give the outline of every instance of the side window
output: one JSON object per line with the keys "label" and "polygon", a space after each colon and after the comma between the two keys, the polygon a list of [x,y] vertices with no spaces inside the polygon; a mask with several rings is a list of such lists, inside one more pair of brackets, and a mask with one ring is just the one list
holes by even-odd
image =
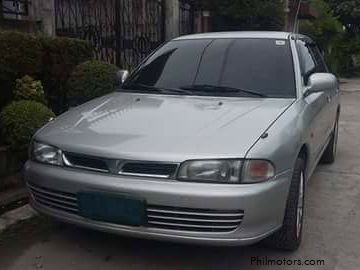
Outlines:
{"label": "side window", "polygon": [[309,47],[316,63],[316,68],[315,72],[328,72],[328,70],[326,66],[325,62],[321,53],[318,47],[314,44],[310,45],[309,46]]}
{"label": "side window", "polygon": [[297,41],[297,48],[300,59],[301,70],[305,84],[306,84],[308,79],[311,74],[319,72],[320,73],[324,73],[328,72],[328,70],[323,58],[323,57],[318,47],[314,44],[306,44],[304,41],[301,40]]}
{"label": "side window", "polygon": [[312,54],[309,48],[306,44],[306,43],[300,40],[297,43],[297,48],[300,60],[301,69],[303,76],[308,75],[315,71],[316,67],[316,64],[313,57],[312,58]]}

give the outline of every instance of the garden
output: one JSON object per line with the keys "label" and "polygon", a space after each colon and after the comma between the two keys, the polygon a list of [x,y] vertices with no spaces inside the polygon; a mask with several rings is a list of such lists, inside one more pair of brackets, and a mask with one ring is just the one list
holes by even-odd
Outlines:
{"label": "garden", "polygon": [[118,70],[116,66],[93,59],[93,49],[86,41],[70,38],[37,36],[14,31],[0,31],[0,93],[0,190],[14,184],[14,181],[6,181],[7,177],[15,174],[20,171],[27,157],[31,138],[38,129],[58,115],[66,111],[70,108],[107,93],[114,91],[117,83],[116,74]]}

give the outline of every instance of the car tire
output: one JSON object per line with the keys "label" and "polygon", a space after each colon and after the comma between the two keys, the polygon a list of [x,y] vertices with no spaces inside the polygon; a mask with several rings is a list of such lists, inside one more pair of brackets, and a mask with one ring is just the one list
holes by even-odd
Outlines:
{"label": "car tire", "polygon": [[335,161],[337,149],[338,135],[338,118],[335,123],[333,132],[332,133],[331,138],[325,151],[324,152],[322,157],[320,161],[323,164],[331,164]]}
{"label": "car tire", "polygon": [[303,221],[304,213],[305,177],[305,163],[302,158],[298,158],[296,162],[293,174],[286,207],[283,225],[280,230],[279,230],[264,240],[264,244],[268,247],[273,248],[289,251],[294,251],[298,249],[300,245],[302,237]]}

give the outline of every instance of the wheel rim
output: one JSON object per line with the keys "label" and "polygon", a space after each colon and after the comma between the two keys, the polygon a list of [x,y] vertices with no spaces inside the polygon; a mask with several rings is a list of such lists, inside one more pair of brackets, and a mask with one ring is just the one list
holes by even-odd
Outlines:
{"label": "wheel rim", "polygon": [[333,151],[334,157],[336,154],[337,150],[338,134],[338,122],[337,120],[335,124],[334,135]]}
{"label": "wheel rim", "polygon": [[303,222],[304,203],[304,175],[302,171],[300,178],[298,200],[297,211],[296,230],[297,238],[300,238]]}

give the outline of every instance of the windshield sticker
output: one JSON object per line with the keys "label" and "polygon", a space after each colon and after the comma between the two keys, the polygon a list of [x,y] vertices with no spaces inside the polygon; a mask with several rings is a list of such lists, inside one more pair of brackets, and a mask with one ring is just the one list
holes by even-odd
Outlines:
{"label": "windshield sticker", "polygon": [[276,40],[276,45],[281,46],[283,46],[287,43],[283,40]]}

